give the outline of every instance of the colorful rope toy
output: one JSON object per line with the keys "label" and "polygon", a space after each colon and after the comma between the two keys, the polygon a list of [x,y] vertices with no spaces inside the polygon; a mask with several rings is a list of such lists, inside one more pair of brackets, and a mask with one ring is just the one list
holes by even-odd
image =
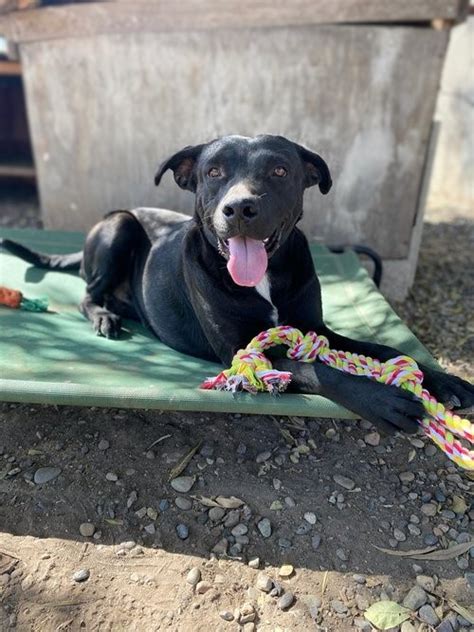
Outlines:
{"label": "colorful rope toy", "polygon": [[33,312],[44,312],[48,310],[48,299],[46,298],[29,299],[24,297],[20,291],[7,288],[3,286],[0,286],[0,305],[6,306],[15,309],[20,309]]}
{"label": "colorful rope toy", "polygon": [[270,347],[283,344],[288,345],[287,357],[302,362],[313,362],[318,359],[329,366],[354,375],[366,376],[379,382],[400,387],[416,395],[422,402],[427,414],[419,422],[423,430],[448,457],[463,469],[474,470],[474,451],[466,448],[455,436],[464,439],[471,445],[474,441],[474,425],[448,410],[440,403],[422,386],[423,374],[414,360],[407,356],[401,355],[385,362],[348,352],[330,350],[328,338],[309,331],[305,336],[298,329],[288,326],[278,326],[262,332],[234,356],[231,367],[213,378],[206,379],[200,388],[232,391],[244,390],[254,393],[264,391],[277,393],[285,390],[291,380],[291,373],[275,370],[263,352]]}

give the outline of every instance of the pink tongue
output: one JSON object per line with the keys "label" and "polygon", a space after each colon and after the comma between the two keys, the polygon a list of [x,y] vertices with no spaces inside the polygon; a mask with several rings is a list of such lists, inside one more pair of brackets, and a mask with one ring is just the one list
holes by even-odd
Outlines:
{"label": "pink tongue", "polygon": [[233,237],[228,240],[230,255],[227,268],[233,280],[237,285],[244,286],[254,287],[261,281],[265,274],[267,268],[268,260],[266,250],[263,241],[254,240],[247,237]]}

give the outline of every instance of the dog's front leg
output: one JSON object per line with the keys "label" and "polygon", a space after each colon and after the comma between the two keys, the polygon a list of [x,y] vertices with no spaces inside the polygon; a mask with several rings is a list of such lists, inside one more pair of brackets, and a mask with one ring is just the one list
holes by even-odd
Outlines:
{"label": "dog's front leg", "polygon": [[400,430],[411,433],[416,432],[418,425],[416,420],[423,416],[424,411],[422,403],[409,393],[396,387],[389,386],[375,382],[363,377],[347,374],[318,362],[312,363],[303,363],[283,358],[275,358],[272,365],[279,370],[290,371],[293,375],[289,390],[295,392],[321,395],[337,403],[379,427],[383,432],[390,433]]}
{"label": "dog's front leg", "polygon": [[[466,409],[474,406],[474,386],[461,378],[434,369],[422,363],[418,364],[424,375],[423,384],[438,401],[450,407]],[[328,338],[331,348],[364,355],[383,361],[386,361],[404,353],[399,350],[383,345],[371,342],[354,340],[336,333],[325,326],[316,332],[323,334]]]}

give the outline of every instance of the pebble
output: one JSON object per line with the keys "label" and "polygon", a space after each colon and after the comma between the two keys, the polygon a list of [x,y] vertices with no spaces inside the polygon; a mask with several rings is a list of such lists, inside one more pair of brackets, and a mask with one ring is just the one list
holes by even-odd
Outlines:
{"label": "pebble", "polygon": [[400,632],[417,632],[417,627],[415,627],[410,621],[406,621],[402,623],[400,630]]}
{"label": "pebble", "polygon": [[[442,621],[441,622],[436,629],[436,632],[454,632],[455,629],[452,624],[452,620],[448,618],[447,618]],[[457,625],[456,628],[457,630]]]}
{"label": "pebble", "polygon": [[437,453],[437,448],[433,444],[429,444],[424,448],[424,452],[426,456],[431,457],[435,456]]}
{"label": "pebble", "polygon": [[169,501],[166,499],[161,499],[159,503],[159,510],[162,512],[166,511],[169,507]]}
{"label": "pebble", "polygon": [[249,567],[254,569],[258,569],[260,565],[260,558],[258,557],[254,557],[256,558],[253,558],[248,561],[248,565]]}
{"label": "pebble", "polygon": [[272,534],[272,527],[269,519],[267,518],[263,518],[258,522],[257,527],[261,535],[265,538],[269,538]]}
{"label": "pebble", "polygon": [[296,503],[293,498],[292,498],[288,496],[284,499],[286,505],[290,508],[292,508],[296,506]]}
{"label": "pebble", "polygon": [[319,548],[321,541],[321,536],[318,534],[316,534],[312,536],[311,541],[311,545],[313,549],[313,550],[317,550]]}
{"label": "pebble", "polygon": [[337,548],[339,549],[336,549],[336,555],[339,559],[343,561],[347,561],[348,560],[348,556],[346,552],[341,548]]}
{"label": "pebble", "polygon": [[75,582],[83,582],[89,579],[90,575],[90,571],[87,569],[80,569],[74,573],[72,577]]}
{"label": "pebble", "polygon": [[355,582],[360,585],[362,585],[366,583],[366,579],[364,575],[356,574],[355,573],[352,577]]}
{"label": "pebble", "polygon": [[305,535],[311,531],[311,527],[312,525],[307,522],[305,522],[301,524],[296,528],[295,533],[298,535]]}
{"label": "pebble", "polygon": [[400,542],[406,541],[406,536],[404,532],[401,529],[395,528],[393,534],[395,539]]}
{"label": "pebble", "polygon": [[105,477],[109,482],[117,482],[118,480],[118,475],[112,472],[108,472]]}
{"label": "pebble", "polygon": [[213,507],[208,511],[209,519],[215,522],[220,521],[224,516],[225,515],[225,511],[226,510],[221,507]]}
{"label": "pebble", "polygon": [[193,486],[195,481],[195,477],[189,476],[182,476],[173,479],[170,484],[172,488],[176,491],[180,493],[186,493],[190,491]]}
{"label": "pebble", "polygon": [[105,439],[101,439],[98,445],[98,449],[102,451],[109,449],[110,445],[109,441]]}
{"label": "pebble", "polygon": [[436,515],[437,511],[437,505],[433,503],[426,503],[421,506],[421,510],[423,514],[429,517],[432,517]]}
{"label": "pebble", "polygon": [[415,478],[415,477],[414,473],[410,471],[405,471],[407,472],[401,472],[399,475],[400,481],[405,484],[408,483],[412,482]]}
{"label": "pebble", "polygon": [[39,485],[47,483],[53,480],[59,476],[61,472],[61,468],[55,467],[42,467],[37,469],[34,475],[34,483]]}
{"label": "pebble", "polygon": [[240,519],[240,512],[237,510],[231,510],[227,515],[224,522],[224,526],[228,528],[232,528],[234,527],[239,523]]}
{"label": "pebble", "polygon": [[411,610],[417,610],[427,602],[427,595],[424,589],[419,586],[414,586],[408,593],[403,601],[403,605]]}
{"label": "pebble", "polygon": [[257,589],[258,589],[263,592],[269,593],[272,590],[273,586],[273,582],[271,578],[267,575],[264,573],[259,573],[257,577],[256,584]]}
{"label": "pebble", "polygon": [[189,530],[188,528],[185,524],[181,523],[176,526],[176,532],[178,537],[182,540],[183,540],[187,539],[189,535]]}
{"label": "pebble", "polygon": [[196,584],[195,589],[197,594],[203,594],[205,593],[212,588],[212,586],[210,582],[206,581],[200,581]]}
{"label": "pebble", "polygon": [[156,532],[156,528],[154,524],[152,522],[144,527],[144,530],[150,535],[154,535]]}
{"label": "pebble", "polygon": [[312,512],[306,512],[303,517],[310,525],[315,525],[317,520],[316,514],[315,514]]}
{"label": "pebble", "polygon": [[438,541],[438,537],[437,537],[433,534],[426,534],[423,539],[424,544],[428,546],[432,546],[436,545]]}
{"label": "pebble", "polygon": [[216,544],[211,551],[217,555],[224,555],[227,553],[228,545],[228,540],[225,538],[221,538]]}
{"label": "pebble", "polygon": [[175,499],[175,503],[178,508],[185,511],[190,510],[192,507],[192,502],[190,499],[180,496],[179,496]]}
{"label": "pebble", "polygon": [[278,573],[280,577],[284,578],[288,578],[292,576],[294,572],[294,568],[291,564],[286,564],[281,566]]}
{"label": "pebble", "polygon": [[345,614],[347,611],[347,607],[342,601],[338,600],[332,600],[331,603],[331,607],[336,613],[341,614]]}
{"label": "pebble", "polygon": [[231,532],[234,537],[243,536],[248,533],[248,529],[247,525],[241,523],[237,525],[231,530]]}
{"label": "pebble", "polygon": [[230,622],[234,620],[234,616],[232,612],[227,610],[225,610],[219,612],[219,616],[224,620]]}
{"label": "pebble", "polygon": [[424,589],[425,591],[430,592],[434,592],[436,584],[435,580],[431,577],[426,575],[417,575],[416,580],[417,585]]}
{"label": "pebble", "polygon": [[364,439],[365,443],[371,446],[378,446],[380,442],[380,434],[377,432],[372,432],[366,435],[365,435]]}
{"label": "pebble", "polygon": [[256,617],[256,613],[253,604],[249,603],[245,603],[240,607],[239,612],[239,624],[244,625],[250,623],[254,621]]}
{"label": "pebble", "polygon": [[84,537],[92,537],[95,531],[95,526],[91,523],[82,523],[79,527],[80,534]]}
{"label": "pebble", "polygon": [[263,452],[258,454],[256,458],[256,462],[258,463],[262,463],[270,459],[272,453],[270,452],[272,451],[265,451]]}
{"label": "pebble", "polygon": [[334,482],[341,486],[342,487],[347,490],[351,490],[355,488],[355,483],[352,479],[342,475],[338,474],[336,474],[333,478]]}
{"label": "pebble", "polygon": [[418,616],[422,622],[426,623],[432,626],[436,626],[440,621],[438,616],[435,611],[431,605],[423,605],[418,611]]}
{"label": "pebble", "polygon": [[277,604],[278,608],[282,610],[285,610],[291,607],[291,606],[294,602],[294,597],[293,593],[289,592],[286,592],[278,599]]}

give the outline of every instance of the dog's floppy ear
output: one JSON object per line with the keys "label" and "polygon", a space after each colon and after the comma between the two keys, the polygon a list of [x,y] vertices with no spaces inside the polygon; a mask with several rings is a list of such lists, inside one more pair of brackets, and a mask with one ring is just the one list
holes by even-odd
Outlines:
{"label": "dog's floppy ear", "polygon": [[305,187],[307,188],[317,184],[322,194],[327,194],[331,188],[332,184],[332,180],[328,166],[324,160],[317,154],[298,144],[297,146],[298,151],[303,162],[305,173]]}
{"label": "dog's floppy ear", "polygon": [[156,173],[154,181],[156,186],[158,186],[165,172],[169,169],[173,171],[175,182],[183,189],[195,192],[196,188],[195,166],[201,152],[205,145],[200,145],[186,147],[163,162]]}

